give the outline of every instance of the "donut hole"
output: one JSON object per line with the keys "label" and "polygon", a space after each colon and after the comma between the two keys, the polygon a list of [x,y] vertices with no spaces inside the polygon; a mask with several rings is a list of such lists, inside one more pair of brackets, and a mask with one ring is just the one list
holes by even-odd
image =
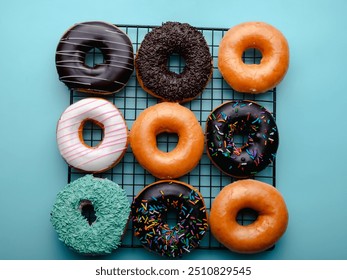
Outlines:
{"label": "donut hole", "polygon": [[[249,134],[249,130],[246,128],[241,128],[243,129],[234,130],[233,133],[226,137],[226,141],[232,145],[233,149],[233,150],[236,154],[241,153],[242,150],[248,146],[249,138],[250,140]],[[242,161],[246,159],[241,158]]]}
{"label": "donut hole", "polygon": [[245,50],[242,55],[242,59],[245,64],[260,64],[262,59],[262,54],[260,50],[256,48],[249,48]]}
{"label": "donut hole", "polygon": [[186,65],[186,63],[184,57],[178,53],[174,52],[168,56],[167,63],[167,68],[170,72],[178,74],[180,74],[183,72]]}
{"label": "donut hole", "polygon": [[163,133],[159,133],[156,137],[156,141],[158,149],[164,152],[169,152],[175,149],[178,143],[179,138],[177,133],[173,133],[161,132]]}
{"label": "donut hole", "polygon": [[165,213],[165,215],[163,217],[163,223],[167,225],[168,225],[169,229],[172,229],[177,225],[178,221],[178,214],[176,209],[170,209],[169,207]]}
{"label": "donut hole", "polygon": [[[249,145],[249,142],[252,141],[252,135],[254,131],[254,129],[252,129],[252,126],[248,124],[248,120],[247,119],[243,119],[237,123],[230,131],[230,126],[224,126],[223,131],[223,132],[225,136],[226,143],[230,144],[233,148],[235,150],[239,150],[239,152]],[[238,113],[237,109],[235,109],[235,114],[237,115]]]}
{"label": "donut hole", "polygon": [[253,209],[249,208],[243,208],[237,213],[236,220],[238,223],[239,224],[244,226],[249,225],[256,221],[258,217],[258,212]]}
{"label": "donut hole", "polygon": [[97,122],[93,120],[86,120],[86,121],[82,123],[82,133],[83,139],[80,140],[87,146],[90,147],[96,147],[102,142],[104,135],[103,127],[102,124]]}
{"label": "donut hole", "polygon": [[247,142],[248,140],[248,134],[244,133],[237,133],[239,134],[234,134],[233,137],[233,143],[235,144],[236,148],[243,148]]}
{"label": "donut hole", "polygon": [[87,221],[90,226],[96,221],[96,213],[93,205],[91,201],[89,200],[82,200],[81,199],[79,208],[81,212],[81,214]]}
{"label": "donut hole", "polygon": [[87,67],[91,68],[95,68],[97,65],[105,63],[105,58],[102,52],[99,48],[92,48],[86,53],[84,62]]}

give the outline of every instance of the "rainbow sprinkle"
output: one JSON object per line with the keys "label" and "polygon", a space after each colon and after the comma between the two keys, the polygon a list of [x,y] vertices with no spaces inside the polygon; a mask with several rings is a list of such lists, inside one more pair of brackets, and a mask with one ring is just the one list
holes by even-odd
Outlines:
{"label": "rainbow sprinkle", "polygon": [[[252,101],[242,101],[231,101],[223,104],[214,110],[211,114],[212,118],[208,117],[206,126],[207,152],[210,158],[215,165],[225,173],[231,176],[243,178],[251,176],[260,171],[273,162],[278,146],[278,133],[276,124],[274,119],[270,112],[264,107]],[[236,134],[247,140],[239,144],[235,139]]]}
{"label": "rainbow sprinkle", "polygon": [[[145,188],[134,200],[132,204],[132,220],[134,229],[134,233],[139,239],[142,245],[150,250],[158,253],[162,256],[166,256],[172,258],[179,257],[197,247],[208,227],[206,209],[201,195],[196,191],[177,181],[159,181]],[[177,223],[171,228],[167,222],[167,213],[170,211],[177,211]]]}

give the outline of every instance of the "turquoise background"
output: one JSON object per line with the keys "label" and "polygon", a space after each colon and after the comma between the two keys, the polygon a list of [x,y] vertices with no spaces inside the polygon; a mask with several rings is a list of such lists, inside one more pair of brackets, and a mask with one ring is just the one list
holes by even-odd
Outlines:
{"label": "turquoise background", "polygon": [[[342,0],[288,1],[231,0],[195,1],[184,0],[168,1],[153,0],[123,1],[112,0],[94,1],[89,0],[29,1],[11,0],[0,3],[0,118],[1,122],[0,139],[0,259],[74,259],[85,258],[67,249],[59,240],[49,221],[49,214],[57,194],[67,182],[67,168],[57,149],[55,138],[56,123],[64,109],[69,105],[69,97],[65,85],[58,80],[54,58],[56,46],[63,32],[76,22],[99,20],[113,23],[157,25],[169,20],[187,22],[194,26],[217,27],[230,27],[242,22],[255,20],[268,22],[281,30],[289,42],[291,54],[290,68],[283,82],[278,86],[277,105],[277,124],[280,129],[281,141],[277,159],[277,186],[286,200],[290,215],[290,221],[288,229],[273,251],[247,256],[237,254],[227,251],[214,251],[196,250],[183,259],[347,259],[347,210],[346,161],[347,151],[343,143],[347,136],[345,120],[347,100],[346,94],[347,36],[347,2]],[[142,249],[120,249],[105,258],[112,259],[154,259],[158,257]]]}

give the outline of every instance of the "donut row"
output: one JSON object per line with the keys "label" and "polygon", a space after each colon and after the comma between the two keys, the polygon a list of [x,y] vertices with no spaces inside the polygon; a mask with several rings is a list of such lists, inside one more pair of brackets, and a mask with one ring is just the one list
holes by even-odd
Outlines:
{"label": "donut row", "polygon": [[[153,28],[144,38],[137,52],[134,60],[132,43],[127,35],[114,25],[108,23],[95,21],[79,23],[70,28],[62,37],[57,47],[56,54],[56,66],[59,78],[63,82],[71,89],[83,92],[102,94],[110,94],[120,91],[127,83],[136,65],[136,75],[140,85],[147,92],[163,101],[176,102],[182,103],[193,99],[201,94],[211,77],[213,69],[213,64],[208,45],[200,31],[186,23],[168,22],[159,27]],[[232,88],[237,91],[256,94],[264,92],[275,87],[283,78],[287,71],[289,63],[289,51],[288,44],[282,33],[271,25],[261,22],[247,22],[233,27],[224,35],[219,47],[218,60],[218,67],[223,77]],[[167,66],[169,56],[176,53],[186,61],[182,73],[176,73],[169,70]],[[242,60],[242,53],[250,48],[257,49],[262,53],[260,64],[245,64]],[[99,49],[103,57],[103,62],[91,67],[85,63],[87,53],[93,49]]]}
{"label": "donut row", "polygon": [[[85,254],[107,254],[119,246],[129,221],[131,220],[135,235],[143,246],[163,256],[178,257],[198,246],[208,227],[217,240],[232,251],[244,253],[256,253],[270,248],[282,235],[287,227],[288,215],[284,200],[278,191],[270,185],[250,179],[240,180],[223,188],[213,202],[209,218],[202,196],[197,189],[185,183],[173,180],[190,172],[199,162],[205,147],[208,156],[214,165],[224,173],[235,178],[250,178],[268,166],[274,159],[278,146],[278,130],[274,119],[268,110],[254,101],[242,100],[226,102],[213,110],[207,119],[205,134],[193,112],[179,104],[193,99],[201,93],[211,78],[213,65],[208,46],[202,34],[196,29],[187,24],[168,22],[148,33],[141,44],[134,60],[132,44],[128,36],[115,26],[104,22],[85,22],[73,26],[62,37],[56,50],[56,65],[60,80],[73,90],[95,94],[111,94],[124,89],[135,67],[138,82],[145,91],[163,101],[144,110],[135,121],[129,133],[126,123],[121,113],[111,102],[99,97],[83,99],[69,106],[60,117],[57,127],[57,140],[59,151],[69,166],[85,173],[101,173],[115,166],[122,158],[129,144],[137,161],[156,178],[163,179],[144,188],[134,199],[131,206],[124,190],[114,182],[87,175],[67,185],[58,195],[51,214],[52,223],[62,241],[77,252]],[[254,94],[264,92],[276,86],[283,78],[288,68],[289,54],[287,42],[281,33],[273,27],[264,23],[254,22],[240,25],[229,30],[222,39],[218,59],[218,67],[223,77],[235,90]],[[103,138],[99,145],[92,147],[84,142],[83,129],[88,120],[101,127]],[[178,143],[174,150],[165,153],[157,148],[156,135],[167,132],[178,134]],[[252,225],[245,227],[235,222],[238,212],[246,208],[253,208],[259,215]],[[242,52],[249,48],[255,48],[261,50],[262,58],[260,65],[246,65],[241,61]],[[181,73],[170,72],[167,66],[168,57],[175,52],[184,57],[185,65]],[[103,62],[91,67],[85,63],[87,52],[96,47],[103,54]],[[177,225],[168,226],[167,216],[170,211],[177,212]],[[240,148],[234,138],[240,134],[248,139]]]}
{"label": "donut row", "polygon": [[[128,199],[124,191],[115,183],[107,179],[95,178],[91,175],[85,175],[64,187],[58,194],[51,215],[51,221],[60,239],[69,247],[79,253],[89,255],[109,254],[119,246],[127,227],[128,221],[132,222],[134,234],[145,248],[160,255],[172,258],[182,256],[198,246],[209,226],[211,232],[218,241],[232,251],[242,253],[256,253],[261,252],[273,246],[285,232],[288,221],[288,212],[283,198],[279,192],[272,186],[262,182],[250,179],[237,181],[224,187],[216,197],[211,207],[209,218],[203,198],[197,189],[190,185],[179,181],[171,180],[163,180],[150,184],[140,191],[134,199],[130,208]],[[251,208],[258,212],[258,218],[251,224],[245,227],[237,222],[237,213],[246,208]],[[169,212],[174,212],[177,217],[177,222],[173,225],[169,225],[168,216]],[[83,214],[88,212],[87,207],[93,209],[94,215]]]}
{"label": "donut row", "polygon": [[[142,167],[148,171],[155,177],[161,179],[171,179],[178,178],[188,173],[196,167],[204,151],[204,143],[206,143],[206,151],[213,164],[226,174],[238,178],[244,178],[249,177],[266,168],[273,160],[277,151],[279,138],[276,123],[270,112],[255,102],[244,100],[226,102],[213,110],[206,121],[205,138],[201,127],[193,112],[177,103],[163,102],[152,106],[144,110],[134,122],[128,137],[128,128],[119,110],[110,102],[101,98],[85,98],[69,106],[60,117],[57,127],[57,142],[60,153],[67,163],[74,168],[81,171],[91,173],[99,173],[111,168],[121,160],[127,148],[129,142],[135,157]],[[99,125],[103,132],[103,141],[97,146],[88,146],[83,139],[83,128],[86,121],[91,121]],[[178,134],[178,142],[176,148],[169,152],[163,152],[157,147],[156,136],[164,132]],[[233,136],[241,134],[246,136],[247,140],[243,146],[237,146]]]}

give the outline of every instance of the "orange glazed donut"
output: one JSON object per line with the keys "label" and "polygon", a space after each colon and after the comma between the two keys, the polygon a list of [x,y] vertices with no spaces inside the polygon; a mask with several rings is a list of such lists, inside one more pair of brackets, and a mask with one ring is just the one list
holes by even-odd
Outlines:
{"label": "orange glazed donut", "polygon": [[[133,124],[130,134],[130,144],[135,157],[142,167],[149,171],[154,176],[161,179],[171,179],[180,177],[191,171],[198,163],[202,155],[204,147],[204,135],[202,129],[193,112],[186,108],[176,103],[167,102],[163,102],[150,107],[146,109],[141,113]],[[170,152],[164,152],[157,148],[156,136],[161,133],[169,133],[176,133],[178,136],[178,142],[176,147]]]}
{"label": "orange glazed donut", "polygon": [[[224,187],[217,196],[212,204],[210,215],[210,225],[211,231],[217,240],[230,250],[239,253],[257,253],[265,250],[273,246],[280,238],[286,230],[288,222],[288,214],[285,202],[279,191],[272,186],[262,182],[250,179],[237,181]],[[252,223],[248,225],[240,225],[236,220],[237,215],[240,210],[248,208],[254,210],[258,213],[257,219]]]}
{"label": "orange glazed donut", "polygon": [[[218,67],[223,77],[232,88],[237,91],[255,94],[265,92],[275,87],[283,78],[287,71],[289,63],[289,49],[287,41],[281,32],[269,24],[262,22],[247,22],[236,26],[227,31],[220,43],[218,58]],[[262,57],[260,64],[245,64],[242,60],[243,51],[250,48],[260,50]]]}

